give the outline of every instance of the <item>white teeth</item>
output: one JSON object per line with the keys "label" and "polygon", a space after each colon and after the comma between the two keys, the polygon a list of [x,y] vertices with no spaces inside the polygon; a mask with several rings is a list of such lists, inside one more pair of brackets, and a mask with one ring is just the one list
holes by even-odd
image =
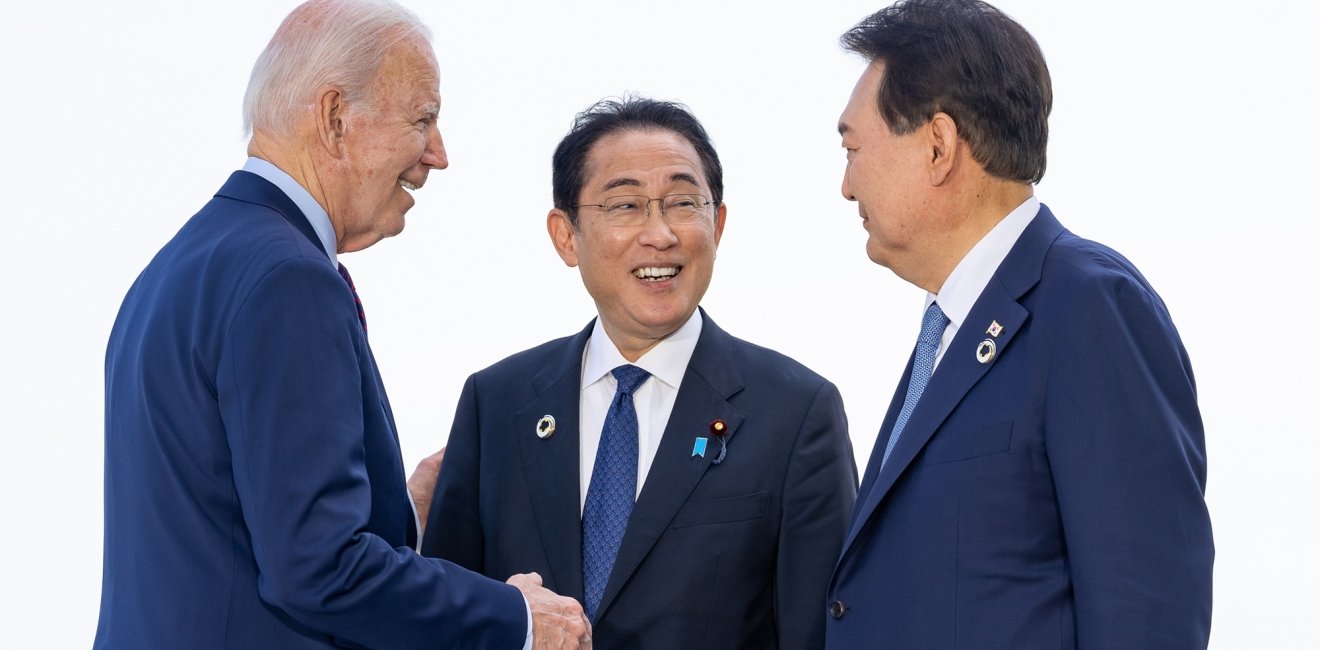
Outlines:
{"label": "white teeth", "polygon": [[678,271],[678,267],[645,267],[637,269],[633,272],[634,276],[640,279],[666,279],[675,276]]}
{"label": "white teeth", "polygon": [[405,189],[410,191],[414,191],[418,189],[418,186],[401,178],[399,180],[399,185]]}

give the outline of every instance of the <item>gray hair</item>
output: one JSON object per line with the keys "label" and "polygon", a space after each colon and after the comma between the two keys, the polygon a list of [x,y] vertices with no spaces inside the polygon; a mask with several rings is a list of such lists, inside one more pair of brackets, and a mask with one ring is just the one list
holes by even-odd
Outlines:
{"label": "gray hair", "polygon": [[412,12],[390,0],[308,0],[288,14],[254,65],[244,99],[244,130],[249,136],[255,128],[281,135],[291,133],[299,115],[312,105],[315,90],[327,84],[339,87],[346,100],[362,102],[368,107],[372,106],[371,86],[387,52],[398,43],[416,38],[430,43],[431,33]]}

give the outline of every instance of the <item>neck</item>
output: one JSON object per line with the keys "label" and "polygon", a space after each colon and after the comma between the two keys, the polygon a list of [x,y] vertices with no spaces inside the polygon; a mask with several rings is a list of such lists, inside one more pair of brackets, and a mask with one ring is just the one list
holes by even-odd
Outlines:
{"label": "neck", "polygon": [[309,193],[328,214],[334,229],[340,253],[344,252],[344,234],[342,226],[335,219],[322,178],[324,176],[323,167],[305,147],[294,146],[292,142],[298,140],[299,135],[287,136],[277,135],[255,128],[247,150],[249,156],[263,159],[284,171]]}
{"label": "neck", "polygon": [[630,362],[635,362],[642,356],[655,347],[664,338],[652,339],[620,336],[606,327],[605,331],[610,340],[625,359]]}
{"label": "neck", "polygon": [[684,318],[675,329],[664,333],[652,335],[650,332],[638,333],[625,332],[614,326],[601,314],[600,323],[603,330],[620,354],[629,362],[634,362],[657,346],[662,341],[669,337],[691,318],[690,313],[688,318]]}
{"label": "neck", "polygon": [[938,294],[945,281],[970,250],[1013,210],[1033,195],[1033,187],[1029,184],[999,180],[982,173],[982,177],[951,190],[948,203],[939,213],[948,215],[945,219],[947,226],[942,234],[925,243],[928,249],[922,257],[932,261],[907,281],[934,294]]}

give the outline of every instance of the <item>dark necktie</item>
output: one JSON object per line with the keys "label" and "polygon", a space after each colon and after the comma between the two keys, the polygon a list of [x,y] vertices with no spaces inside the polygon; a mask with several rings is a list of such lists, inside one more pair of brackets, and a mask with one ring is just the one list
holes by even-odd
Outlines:
{"label": "dark necktie", "polygon": [[341,262],[338,265],[338,271],[349,287],[355,302],[358,318],[362,327],[365,333],[367,329],[363,305],[349,273],[345,266]]}
{"label": "dark necktie", "polygon": [[927,309],[924,315],[915,353],[915,357],[904,403],[887,444],[881,463],[881,469],[887,460],[922,394],[932,374],[939,344],[949,320],[934,301]]}
{"label": "dark necktie", "polygon": [[638,421],[631,394],[650,376],[648,372],[636,366],[624,365],[611,371],[617,382],[616,394],[608,410],[594,464],[583,512],[583,562],[586,611],[590,620],[595,621],[603,594],[611,573],[635,502],[638,464]]}

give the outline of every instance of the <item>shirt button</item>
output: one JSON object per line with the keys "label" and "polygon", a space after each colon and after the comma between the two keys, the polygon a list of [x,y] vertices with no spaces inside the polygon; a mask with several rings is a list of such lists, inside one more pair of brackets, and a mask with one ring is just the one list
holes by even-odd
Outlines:
{"label": "shirt button", "polygon": [[829,612],[832,617],[836,619],[842,618],[846,610],[845,605],[840,601],[836,599],[829,607]]}

